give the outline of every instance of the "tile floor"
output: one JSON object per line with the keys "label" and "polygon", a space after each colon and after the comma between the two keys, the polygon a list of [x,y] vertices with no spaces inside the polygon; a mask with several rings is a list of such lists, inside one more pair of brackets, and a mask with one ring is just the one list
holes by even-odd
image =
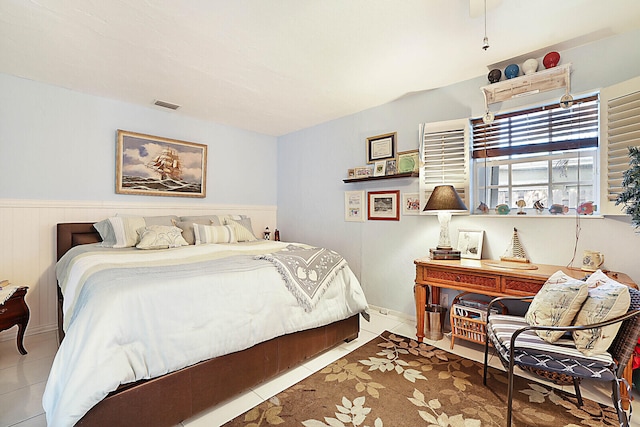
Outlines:
{"label": "tile floor", "polygon": [[[0,342],[0,427],[45,427],[46,422],[41,403],[41,399],[52,362],[57,348],[55,332],[25,336],[25,344],[28,354],[22,357],[15,348],[15,341],[11,340]],[[299,381],[379,335],[385,329],[401,335],[413,337],[415,333],[414,320],[392,315],[383,315],[375,309],[371,309],[371,322],[361,321],[361,332],[359,338],[308,361],[299,367],[253,389],[202,414],[184,421],[180,425],[184,427],[214,427],[222,424]],[[432,343],[442,348],[475,360],[481,360],[483,356],[483,346],[456,339],[456,344],[451,351],[449,338],[445,335],[444,339]],[[582,388],[584,397],[609,404],[609,387],[598,387],[586,384]],[[637,414],[630,425],[640,427],[640,422]],[[494,357],[490,362],[499,367],[499,361]]]}

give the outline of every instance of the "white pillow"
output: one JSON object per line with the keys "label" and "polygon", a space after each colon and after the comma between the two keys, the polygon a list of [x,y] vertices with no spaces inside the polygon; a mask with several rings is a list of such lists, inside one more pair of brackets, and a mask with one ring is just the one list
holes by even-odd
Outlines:
{"label": "white pillow", "polygon": [[111,247],[115,248],[134,247],[138,242],[139,237],[137,230],[146,226],[145,221],[143,217],[126,216],[126,217],[117,216],[115,217],[110,217],[109,220],[113,229],[115,240],[115,244]]}
{"label": "white pillow", "polygon": [[182,231],[180,228],[172,226],[156,225],[152,225],[138,230],[140,240],[136,247],[140,249],[160,249],[173,248],[181,246],[187,246],[188,244],[182,235]]}
{"label": "white pillow", "polygon": [[[602,271],[596,270],[586,281],[589,286],[588,297],[575,319],[574,325],[585,325],[605,321],[624,314],[628,311],[630,304],[630,294],[627,286],[619,283],[605,275]],[[587,356],[599,354],[606,352],[621,326],[621,322],[606,327],[576,331],[572,333],[577,349]]]}
{"label": "white pillow", "polygon": [[[588,286],[586,282],[571,277],[560,271],[558,271],[549,277],[543,286],[533,299],[525,315],[525,319],[530,326],[570,326],[588,294]],[[536,330],[536,334],[545,341],[552,343],[558,340],[565,333],[561,331],[544,331]]]}
{"label": "white pillow", "polygon": [[194,223],[193,225],[195,240],[195,244],[198,245],[208,243],[236,243],[237,239],[233,227],[226,225],[222,226],[206,225]]}

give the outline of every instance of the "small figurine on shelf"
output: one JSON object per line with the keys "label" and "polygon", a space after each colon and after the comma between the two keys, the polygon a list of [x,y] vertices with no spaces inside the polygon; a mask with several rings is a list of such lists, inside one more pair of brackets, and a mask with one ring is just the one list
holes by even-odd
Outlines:
{"label": "small figurine on shelf", "polygon": [[265,229],[264,234],[264,240],[270,240],[270,231],[268,225]]}
{"label": "small figurine on shelf", "polygon": [[478,205],[477,210],[483,214],[487,214],[489,211],[489,207],[484,202],[480,202],[479,207]]}
{"label": "small figurine on shelf", "polygon": [[524,208],[526,205],[526,203],[524,199],[519,199],[516,203],[517,207],[518,205],[519,211],[516,213],[519,215],[526,215],[526,212],[524,212]]}
{"label": "small figurine on shelf", "polygon": [[533,206],[536,211],[538,214],[542,213],[545,208],[545,207],[541,200],[538,200],[534,202]]}
{"label": "small figurine on shelf", "polygon": [[280,241],[280,233],[278,229],[276,229],[274,235],[274,240],[276,241]]}

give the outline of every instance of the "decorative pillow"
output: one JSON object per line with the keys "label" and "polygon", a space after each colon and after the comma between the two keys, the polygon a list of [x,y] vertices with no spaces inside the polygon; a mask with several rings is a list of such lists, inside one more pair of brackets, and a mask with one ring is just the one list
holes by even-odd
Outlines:
{"label": "decorative pillow", "polygon": [[179,222],[185,222],[191,224],[195,223],[199,224],[214,225],[221,226],[219,225],[224,225],[224,222],[219,220],[219,215],[200,215],[198,216],[183,216],[179,218]]}
{"label": "decorative pillow", "polygon": [[106,219],[94,224],[94,228],[98,231],[102,239],[102,243],[100,245],[104,247],[113,247],[116,243],[116,239],[111,222],[107,219]]}
{"label": "decorative pillow", "polygon": [[251,221],[251,219],[247,217],[237,217],[237,219],[231,216],[227,216],[224,220],[226,225],[231,225],[234,229],[238,242],[249,241],[256,241],[257,239],[253,232]]}
{"label": "decorative pillow", "polygon": [[237,239],[234,230],[231,226],[222,226],[206,225],[194,223],[193,227],[195,239],[195,244],[198,245],[208,243],[236,243]]}
{"label": "decorative pillow", "polygon": [[[575,320],[574,325],[585,325],[605,321],[624,314],[628,311],[630,304],[630,294],[627,286],[619,283],[598,270],[590,275],[586,282],[589,286],[588,297],[579,312]],[[577,349],[587,356],[599,354],[606,352],[617,333],[621,322],[601,328],[596,328],[572,332]]]}
{"label": "decorative pillow", "polygon": [[113,229],[115,237],[115,244],[110,247],[117,248],[132,247],[136,246],[139,237],[137,231],[137,230],[146,226],[145,221],[143,217],[124,217],[116,216],[108,219]]}
{"label": "decorative pillow", "polygon": [[174,215],[166,215],[164,216],[145,216],[144,218],[146,226],[157,225],[168,226],[172,226],[174,221],[178,220],[178,217]]}
{"label": "decorative pillow", "polygon": [[[572,278],[561,271],[558,271],[548,278],[544,285],[536,295],[530,305],[525,315],[525,319],[529,325],[536,326],[570,326],[572,322],[586,298],[588,294],[588,286],[586,282]],[[535,331],[539,337],[548,342],[552,343],[558,340],[565,332],[562,331]]]}
{"label": "decorative pillow", "polygon": [[189,245],[182,236],[182,230],[174,226],[152,225],[138,230],[140,240],[136,247],[140,249],[163,249]]}
{"label": "decorative pillow", "polygon": [[173,225],[181,229],[182,229],[182,235],[186,242],[190,245],[194,245],[195,243],[194,229],[193,224],[196,223],[206,225],[212,225],[210,219],[199,218],[194,221],[190,222],[182,221],[173,221]]}

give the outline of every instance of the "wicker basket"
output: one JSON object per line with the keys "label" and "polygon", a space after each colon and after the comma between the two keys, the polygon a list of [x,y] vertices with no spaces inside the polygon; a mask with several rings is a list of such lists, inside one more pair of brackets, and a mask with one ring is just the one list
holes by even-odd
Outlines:
{"label": "wicker basket", "polygon": [[[465,298],[469,295],[473,294],[469,292],[465,292],[458,295],[453,299],[450,312],[450,321],[452,330],[451,345],[453,349],[455,339],[460,338],[469,341],[481,344],[485,344],[486,326],[486,313],[488,302]],[[497,308],[496,312],[506,314],[507,310],[503,303],[499,302],[494,306]]]}

